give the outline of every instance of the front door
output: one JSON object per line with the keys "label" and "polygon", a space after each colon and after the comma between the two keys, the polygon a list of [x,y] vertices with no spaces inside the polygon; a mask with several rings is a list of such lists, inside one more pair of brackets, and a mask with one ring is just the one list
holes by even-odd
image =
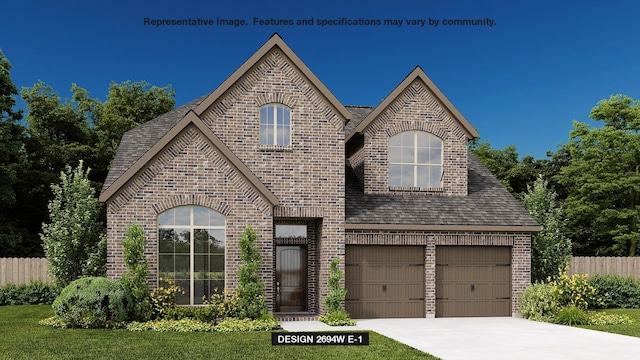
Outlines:
{"label": "front door", "polygon": [[307,255],[307,251],[306,246],[276,246],[276,312],[299,312],[307,310],[307,283],[306,279]]}

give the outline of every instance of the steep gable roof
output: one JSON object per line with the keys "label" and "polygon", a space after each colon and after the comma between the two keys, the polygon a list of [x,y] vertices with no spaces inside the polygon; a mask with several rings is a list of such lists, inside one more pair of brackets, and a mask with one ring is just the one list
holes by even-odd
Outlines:
{"label": "steep gable roof", "polygon": [[207,95],[203,96],[184,105],[147,122],[127,132],[123,135],[110,169],[103,186],[101,193],[103,193],[142,156],[170,131],[188,112],[196,108],[198,104],[204,100]]}
{"label": "steep gable roof", "polygon": [[479,231],[504,231],[523,232],[540,231],[540,226],[524,208],[480,161],[474,154],[468,154],[468,196],[408,196],[388,194],[364,194],[356,177],[351,168],[346,168],[346,229],[371,230]]}
{"label": "steep gable roof", "polygon": [[244,75],[266,55],[270,53],[274,48],[278,48],[300,71],[330,104],[344,120],[346,122],[351,118],[351,114],[329,90],[289,47],[277,33],[274,33],[269,40],[244,63],[214,91],[205,98],[194,110],[199,117],[208,109]]}
{"label": "steep gable roof", "polygon": [[132,178],[150,161],[164,149],[179,133],[190,125],[194,125],[213,145],[217,149],[219,154],[225,158],[230,165],[236,168],[239,172],[260,195],[273,205],[277,205],[279,200],[251,171],[202,121],[193,110],[189,110],[178,123],[167,132],[149,149],[140,157],[120,176],[108,187],[104,187],[99,200],[104,202],[110,199],[123,186]]}
{"label": "steep gable roof", "polygon": [[418,65],[378,106],[377,106],[348,134],[345,141],[349,141],[355,134],[364,132],[380,114],[381,115],[416,79],[422,81],[435,98],[440,104],[444,110],[448,112],[452,119],[458,123],[469,139],[472,139],[478,136],[478,132],[446,97],[424,72]]}

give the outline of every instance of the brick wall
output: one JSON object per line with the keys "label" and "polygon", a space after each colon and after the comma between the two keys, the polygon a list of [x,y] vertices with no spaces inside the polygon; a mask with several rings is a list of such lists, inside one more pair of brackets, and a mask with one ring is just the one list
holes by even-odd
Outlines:
{"label": "brick wall", "polygon": [[[451,196],[467,196],[467,138],[464,132],[435,99],[421,81],[416,80],[377,118],[365,132],[364,150],[364,193],[404,193],[427,194]],[[389,187],[388,176],[388,143],[391,136],[407,130],[420,130],[429,132],[443,140],[443,183],[442,188],[417,188]]]}
{"label": "brick wall", "polygon": [[[317,227],[309,255],[314,280],[309,295],[313,310],[322,311],[322,298],[328,293],[327,282],[330,258],[344,256],[344,120],[321,94],[277,47],[267,54],[201,115],[202,120],[222,141],[260,180],[279,200],[279,206],[272,208],[230,166],[220,159],[206,139],[194,129],[184,132],[161,154],[151,161],[145,170],[131,181],[108,203],[108,264],[110,277],[119,277],[124,270],[120,243],[127,225],[135,221],[141,223],[147,233],[148,244],[146,253],[150,263],[150,282],[154,282],[157,275],[157,213],[179,204],[166,202],[171,198],[190,199],[193,195],[199,201],[227,216],[226,282],[229,289],[235,288],[237,281],[235,270],[240,263],[237,241],[245,225],[251,222],[259,236],[264,266],[262,273],[266,287],[266,297],[272,310],[274,298],[275,248],[272,231],[274,219],[286,218],[312,221]],[[259,119],[260,107],[271,102],[286,104],[291,110],[291,145],[286,147],[260,146]]]}
{"label": "brick wall", "polygon": [[511,289],[512,315],[517,316],[519,309],[519,299],[531,280],[530,263],[530,233],[473,233],[396,231],[392,232],[382,231],[348,231],[346,235],[346,245],[425,245],[425,309],[426,317],[435,317],[436,303],[436,281],[435,277],[436,251],[437,246],[449,245],[472,246],[508,246],[512,247],[511,256]]}
{"label": "brick wall", "polygon": [[272,222],[271,218],[272,208],[247,182],[240,174],[223,159],[204,136],[194,126],[186,129],[137,176],[131,181],[108,203],[107,218],[107,275],[111,278],[119,278],[126,269],[122,259],[123,250],[121,243],[127,227],[134,222],[139,223],[145,231],[147,244],[144,251],[149,263],[149,283],[153,286],[157,286],[158,266],[157,215],[169,209],[183,205],[198,205],[210,208],[223,214],[226,218],[226,259],[225,280],[227,288],[234,289],[237,285],[236,269],[241,263],[239,256],[238,241],[246,225],[252,224],[258,235],[258,245],[262,250],[264,264],[261,272],[269,295],[273,294],[273,283],[271,267],[273,260]]}
{"label": "brick wall", "polygon": [[[304,216],[305,208],[321,209],[322,220],[316,244],[318,272],[319,309],[323,306],[321,299],[329,292],[326,283],[329,273],[329,262],[332,257],[344,255],[344,120],[313,85],[302,74],[279,49],[275,48],[267,54],[244,76],[202,115],[202,119],[231,150],[278,198],[281,204],[273,211],[281,215],[297,213]],[[259,139],[259,110],[262,105],[278,101],[291,109],[291,147],[261,147]],[[318,218],[318,211],[309,211],[308,218]]]}

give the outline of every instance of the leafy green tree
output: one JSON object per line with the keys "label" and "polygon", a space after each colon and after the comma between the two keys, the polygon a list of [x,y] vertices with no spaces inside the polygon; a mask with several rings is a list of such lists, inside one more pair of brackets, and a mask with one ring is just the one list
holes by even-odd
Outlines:
{"label": "leafy green tree", "polygon": [[567,187],[569,193],[566,202],[566,212],[574,232],[571,237],[583,239],[581,243],[573,244],[579,254],[598,255],[621,255],[636,256],[640,236],[638,225],[640,214],[640,103],[624,95],[615,95],[598,103],[590,113],[590,118],[605,123],[601,128],[594,128],[587,124],[574,121],[574,128],[570,134],[570,140],[566,147],[570,155],[570,160],[567,166],[563,167],[559,176],[560,183]]}
{"label": "leafy green tree", "polygon": [[124,262],[128,269],[122,276],[120,281],[125,288],[129,299],[129,320],[140,321],[147,321],[151,318],[152,312],[150,297],[150,289],[147,283],[148,267],[148,263],[144,254],[145,238],[145,233],[141,226],[137,223],[128,227],[122,244],[124,249],[123,258]]}
{"label": "leafy green tree", "polygon": [[528,155],[519,160],[519,155],[515,145],[511,145],[501,150],[492,148],[490,142],[475,140],[470,145],[470,151],[476,155],[483,163],[516,198],[521,198],[523,194],[527,191],[527,186],[533,182],[538,174],[543,173],[548,165],[548,161],[536,159]]}
{"label": "leafy green tree", "polygon": [[[30,88],[22,88],[22,98],[26,102],[28,112],[26,118],[27,125],[24,149],[28,166],[18,178],[14,187],[17,199],[16,206],[9,214],[5,224],[17,223],[20,229],[11,231],[14,237],[17,230],[22,231],[24,255],[39,255],[42,251],[38,234],[48,215],[47,204],[53,197],[50,184],[59,182],[59,174],[67,166],[75,166],[82,160],[85,164],[93,169],[89,175],[96,192],[101,188],[121,137],[124,132],[136,126],[172,109],[175,103],[174,99],[175,93],[170,87],[161,88],[142,82],[126,82],[119,84],[114,83],[110,84],[106,102],[91,98],[88,91],[73,83],[71,89],[71,98],[63,100],[50,86],[41,81]],[[0,234],[8,234],[10,230],[4,231],[2,218],[0,213]],[[102,217],[104,222],[104,209]]]}
{"label": "leafy green tree", "polygon": [[173,109],[175,105],[175,92],[170,86],[162,87],[152,86],[144,81],[136,82],[126,81],[119,84],[114,82],[110,84],[106,100],[103,104],[96,101],[87,101],[87,93],[83,98],[84,102],[80,102],[85,110],[93,114],[96,134],[97,138],[96,147],[98,166],[100,170],[100,178],[104,180],[111,162],[115,156],[116,150],[124,133],[131,129]]}
{"label": "leafy green tree", "polygon": [[16,103],[15,96],[19,93],[10,76],[11,65],[0,49],[0,256],[18,256],[23,255],[24,230],[19,227],[17,219],[12,216],[16,202],[16,195],[15,186],[19,178],[24,174],[27,164],[24,148],[24,141],[25,137],[24,128],[19,122],[22,117],[21,112],[12,110]]}
{"label": "leafy green tree", "polygon": [[55,284],[61,287],[68,285],[73,280],[86,276],[104,276],[106,272],[106,241],[105,230],[99,219],[101,205],[95,196],[95,191],[88,179],[89,169],[83,171],[83,165],[81,161],[77,168],[73,169],[69,166],[60,175],[60,183],[51,186],[55,198],[49,203],[50,222],[43,224],[41,238],[43,242],[50,273],[53,275]]}
{"label": "leafy green tree", "polygon": [[559,274],[558,269],[563,269],[568,265],[571,255],[571,240],[564,233],[564,219],[562,207],[556,202],[556,193],[549,189],[548,182],[540,175],[532,186],[528,186],[528,191],[524,196],[523,202],[525,207],[530,213],[542,226],[542,230],[532,236],[531,254],[532,282],[545,282],[549,278],[555,279]]}
{"label": "leafy green tree", "polygon": [[256,319],[267,313],[267,307],[264,294],[265,288],[263,280],[260,278],[259,273],[261,267],[262,261],[261,255],[255,245],[257,236],[251,225],[247,225],[240,239],[239,246],[243,263],[238,270],[239,282],[237,290],[239,317]]}

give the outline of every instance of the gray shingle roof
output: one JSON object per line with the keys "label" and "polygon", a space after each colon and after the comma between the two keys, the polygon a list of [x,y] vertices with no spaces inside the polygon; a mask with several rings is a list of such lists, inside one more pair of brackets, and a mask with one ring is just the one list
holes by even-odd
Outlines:
{"label": "gray shingle roof", "polygon": [[346,224],[391,224],[414,225],[463,225],[486,226],[537,226],[538,224],[523,207],[473,154],[468,155],[468,196],[464,197],[450,196],[425,196],[364,194],[355,175],[349,166],[346,170]]}
{"label": "gray shingle roof", "polygon": [[103,192],[117,180],[122,175],[141,157],[150,149],[172,128],[190,111],[196,108],[209,94],[207,94],[180,107],[164,114],[137,127],[125,133],[122,138],[101,192]]}
{"label": "gray shingle roof", "polygon": [[370,113],[374,110],[374,107],[366,106],[352,106],[348,105],[344,107],[346,107],[352,115],[352,119],[345,125],[345,137],[349,135],[366,117]]}

